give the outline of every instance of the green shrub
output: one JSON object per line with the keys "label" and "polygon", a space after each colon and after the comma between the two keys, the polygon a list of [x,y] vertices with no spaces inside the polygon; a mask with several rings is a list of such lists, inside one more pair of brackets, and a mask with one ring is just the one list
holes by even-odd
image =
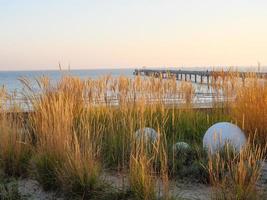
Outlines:
{"label": "green shrub", "polygon": [[2,176],[0,179],[0,199],[3,200],[19,200],[23,199],[18,190],[18,185],[16,180],[4,180]]}
{"label": "green shrub", "polygon": [[56,171],[58,167],[58,166],[62,164],[62,160],[57,156],[51,152],[41,152],[43,153],[39,153],[34,157],[33,161],[34,165],[34,174],[39,183],[43,186],[44,190],[54,190],[58,189],[58,183]]}

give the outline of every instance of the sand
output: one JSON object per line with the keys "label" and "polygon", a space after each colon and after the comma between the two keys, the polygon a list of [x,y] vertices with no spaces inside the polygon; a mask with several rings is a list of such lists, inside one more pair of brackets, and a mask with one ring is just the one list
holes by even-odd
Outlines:
{"label": "sand", "polygon": [[[170,181],[170,195],[181,199],[192,200],[203,200],[210,199],[211,190],[212,188],[208,185],[198,183],[174,181]],[[20,193],[25,199],[36,200],[64,200],[61,194],[54,192],[50,192],[44,191],[40,185],[36,180],[30,179],[22,179],[18,181],[18,188]],[[114,187],[121,189],[126,188],[130,185],[129,184],[125,174],[109,173],[104,173],[103,177],[102,175],[103,180]],[[258,183],[258,187],[263,189],[264,194],[267,196],[267,162],[265,162],[263,166],[262,174],[260,179]],[[158,180],[157,187],[157,191],[160,196],[162,192],[162,183]]]}

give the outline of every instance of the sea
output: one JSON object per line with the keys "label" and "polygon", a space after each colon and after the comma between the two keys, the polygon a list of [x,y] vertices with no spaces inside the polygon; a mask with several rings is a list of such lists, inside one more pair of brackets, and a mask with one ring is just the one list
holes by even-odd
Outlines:
{"label": "sea", "polygon": [[[134,68],[122,68],[120,69],[93,69],[73,70],[75,69],[67,70],[50,70],[28,71],[0,71],[0,87],[4,87],[8,92],[21,91],[23,85],[20,81],[21,78],[26,78],[32,81],[42,76],[49,77],[51,81],[55,82],[58,81],[63,74],[66,74],[84,79],[88,79],[89,78],[94,79],[98,78],[102,76],[110,75],[114,77],[122,76],[133,77]],[[258,71],[259,67],[225,67],[217,67],[216,70],[228,70],[249,71]],[[213,67],[181,67],[177,68],[168,68],[166,69],[198,70],[213,70]],[[267,72],[267,67],[261,67],[260,70],[263,72]],[[151,69],[156,69],[155,67]],[[165,68],[160,68],[163,69]]]}
{"label": "sea", "polygon": [[18,92],[19,92],[23,89],[23,85],[20,80],[23,78],[25,78],[33,82],[34,82],[34,80],[43,76],[48,77],[51,81],[55,82],[59,80],[62,76],[67,74],[73,76],[78,77],[82,79],[90,79],[88,78],[95,79],[104,76],[110,75],[114,77],[125,76],[129,77],[133,77],[134,75],[133,76],[134,69],[90,69],[88,70],[49,70],[43,71],[45,70],[35,71],[0,71],[0,86],[5,88],[9,93]]}

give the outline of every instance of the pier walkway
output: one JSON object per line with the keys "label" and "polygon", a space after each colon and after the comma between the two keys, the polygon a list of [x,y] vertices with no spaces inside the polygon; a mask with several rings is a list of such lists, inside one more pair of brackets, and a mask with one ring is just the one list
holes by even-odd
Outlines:
{"label": "pier walkway", "polygon": [[237,72],[233,71],[227,72],[229,71],[224,71],[194,70],[183,70],[179,69],[179,70],[149,69],[135,69],[134,74],[135,75],[148,76],[161,77],[163,78],[176,77],[177,80],[183,80],[188,81],[188,80],[192,81],[196,83],[203,83],[204,79],[207,84],[209,84],[212,78],[213,79],[217,80],[220,76],[223,79],[228,76],[232,74],[239,76],[244,82],[246,77],[248,77],[252,74],[259,78],[267,78],[267,73],[265,72]]}

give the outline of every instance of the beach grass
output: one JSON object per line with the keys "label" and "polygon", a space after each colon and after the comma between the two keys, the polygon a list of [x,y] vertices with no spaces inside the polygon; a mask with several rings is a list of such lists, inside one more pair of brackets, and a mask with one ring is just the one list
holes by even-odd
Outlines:
{"label": "beach grass", "polygon": [[[263,145],[266,139],[266,111],[265,85],[255,77],[249,77],[245,89],[234,74],[223,81],[213,82],[214,91],[220,91],[223,95],[225,100],[223,104],[217,100],[217,93],[213,97],[212,106],[207,108],[194,108],[194,100],[196,92],[191,82],[176,82],[175,78],[165,79],[152,77],[144,78],[138,76],[134,78],[106,76],[98,79],[84,80],[64,75],[57,83],[53,83],[46,77],[35,79],[38,86],[38,94],[28,79],[20,79],[26,89],[23,94],[27,102],[26,106],[29,110],[26,118],[17,114],[16,118],[12,115],[8,115],[13,108],[6,106],[10,100],[3,90],[0,95],[1,99],[0,138],[0,160],[1,168],[7,176],[33,176],[47,190],[59,190],[69,197],[87,199],[106,198],[105,194],[112,194],[114,199],[118,198],[147,200],[160,198],[169,199],[173,198],[169,192],[170,184],[170,179],[177,180],[185,179],[213,185],[216,189],[216,198],[220,199],[219,194],[225,193],[224,188],[228,183],[232,185],[231,190],[227,191],[230,197],[238,192],[238,199],[246,199],[244,194],[249,192],[252,196],[258,192],[255,188],[261,169],[256,162],[264,159],[265,152]],[[239,124],[248,136],[253,139],[241,153],[230,158],[219,154],[214,158],[209,157],[202,146],[202,139],[205,132],[213,123],[227,121]],[[109,185],[102,177],[102,173],[115,172],[125,174],[128,184],[121,190]],[[146,127],[154,128],[158,135],[154,142],[148,142],[145,137],[137,138],[136,131]],[[190,148],[186,150],[176,151],[173,147],[178,142],[185,142],[189,144]],[[221,173],[232,174],[231,179],[221,179]],[[224,171],[217,174],[217,167],[222,165]],[[246,160],[249,164],[248,168],[244,168]],[[230,100],[236,95],[235,102]],[[244,175],[246,180],[239,180]]]}

